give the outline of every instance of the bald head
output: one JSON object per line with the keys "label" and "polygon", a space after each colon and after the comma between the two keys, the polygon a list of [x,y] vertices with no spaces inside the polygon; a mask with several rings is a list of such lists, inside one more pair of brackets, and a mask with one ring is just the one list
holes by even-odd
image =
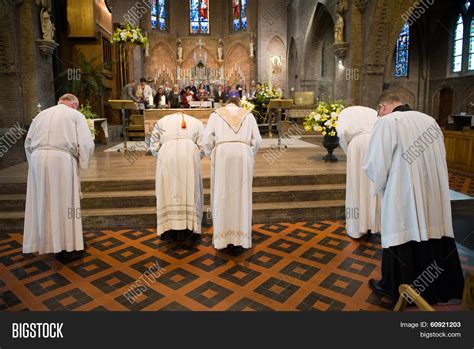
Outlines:
{"label": "bald head", "polygon": [[402,105],[403,105],[403,103],[402,99],[398,94],[390,92],[386,92],[381,95],[378,102],[378,111],[379,115],[383,117],[392,113],[394,109]]}
{"label": "bald head", "polygon": [[77,110],[79,107],[79,101],[77,97],[72,94],[68,94],[70,93],[64,95],[59,98],[58,104],[63,104],[73,109]]}

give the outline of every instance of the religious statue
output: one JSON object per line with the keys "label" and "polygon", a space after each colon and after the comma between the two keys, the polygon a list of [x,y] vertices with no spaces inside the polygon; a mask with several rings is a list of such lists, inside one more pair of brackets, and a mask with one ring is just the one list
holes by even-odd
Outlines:
{"label": "religious statue", "polygon": [[178,40],[177,43],[178,44],[177,48],[177,52],[178,60],[183,60],[183,49],[181,40]]}
{"label": "religious statue", "polygon": [[251,58],[253,59],[255,56],[255,43],[253,37],[254,36],[252,36],[249,43],[250,57]]}
{"label": "religious statue", "polygon": [[218,48],[217,50],[218,54],[217,57],[218,55],[218,60],[221,61],[222,61],[224,57],[223,56],[223,41],[221,40],[219,40]]}
{"label": "religious statue", "polygon": [[54,37],[55,27],[51,20],[51,17],[48,8],[43,7],[40,12],[41,26],[43,36],[43,40],[50,41],[54,41]]}
{"label": "religious statue", "polygon": [[147,42],[145,48],[145,57],[149,57],[149,42]]}
{"label": "religious statue", "polygon": [[339,14],[337,14],[337,19],[335,27],[335,43],[343,43],[344,41],[344,21],[343,17]]}

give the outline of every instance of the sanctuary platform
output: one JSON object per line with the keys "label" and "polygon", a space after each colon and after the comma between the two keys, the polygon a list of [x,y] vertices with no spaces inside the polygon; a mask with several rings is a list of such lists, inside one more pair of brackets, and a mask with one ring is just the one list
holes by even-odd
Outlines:
{"label": "sanctuary platform", "polygon": [[[257,155],[256,160],[253,187],[253,224],[262,224],[292,223],[308,221],[345,221],[345,199],[346,159],[341,150],[337,149],[336,154],[340,161],[336,163],[325,163],[321,158],[327,153],[321,144],[321,136],[304,136],[296,140],[286,141],[291,145],[289,149],[276,150],[269,147],[276,139],[264,139],[263,147]],[[88,170],[81,172],[82,190],[81,206],[84,230],[138,227],[148,228],[156,226],[156,209],[155,184],[156,160],[138,147],[130,147],[136,150],[126,153],[116,151],[120,146],[114,145],[104,146],[98,144]],[[18,232],[23,230],[27,175],[27,164],[23,163],[0,171],[0,232]],[[474,201],[471,197],[453,192],[452,201],[455,228],[460,227],[458,235],[462,241],[474,229],[472,215]],[[205,194],[204,226],[211,226],[210,193],[210,162],[206,157],[202,163]],[[453,179],[452,188],[458,181]]]}
{"label": "sanctuary platform", "polygon": [[[264,148],[257,154],[254,179],[254,210],[253,219],[254,223],[288,222],[306,220],[344,220],[345,178],[345,157],[339,149],[336,153],[341,162],[335,163],[325,163],[322,159],[326,152],[319,142],[319,137],[302,137],[298,142],[298,147],[279,151],[274,149]],[[97,146],[95,153],[88,170],[81,173],[82,187],[82,216],[85,229],[120,227],[152,227],[156,225],[155,173],[156,169],[156,159],[142,151],[125,153],[106,151],[112,147]],[[23,227],[27,172],[27,164],[25,163],[0,171],[0,230],[5,231],[17,231]],[[209,207],[210,195],[210,160],[204,159],[202,165],[205,193],[205,224],[210,224],[211,211]]]}

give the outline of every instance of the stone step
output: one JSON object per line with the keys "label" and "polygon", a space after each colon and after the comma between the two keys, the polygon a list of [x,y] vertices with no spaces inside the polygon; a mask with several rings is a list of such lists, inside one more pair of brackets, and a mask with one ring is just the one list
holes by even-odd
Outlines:
{"label": "stone step", "polygon": [[[265,224],[287,222],[329,220],[342,220],[345,216],[344,200],[328,200],[326,201],[288,202],[268,203],[255,203],[253,206],[253,224]],[[133,207],[131,208],[95,209],[86,209],[82,210],[83,227],[85,230],[98,229],[110,229],[119,227],[132,228],[148,228],[156,226],[156,207]],[[24,212],[17,211],[15,212],[0,212],[0,231],[4,232],[19,231],[23,229]],[[208,225],[212,224],[210,207],[205,206],[203,224]]]}
{"label": "stone step", "polygon": [[[340,184],[345,183],[346,174],[342,173],[330,174],[300,175],[296,176],[266,176],[254,177],[253,182],[253,187],[269,187],[284,186],[307,185]],[[82,192],[106,192],[155,190],[155,180],[143,180],[125,181],[121,180],[109,181],[85,181],[81,183]],[[11,184],[0,184],[0,195],[21,194],[26,194],[26,183],[15,183]],[[204,188],[210,188],[210,178],[203,178]]]}
{"label": "stone step", "polygon": [[[253,203],[278,202],[313,201],[330,200],[341,200],[345,198],[345,184],[326,184],[324,185],[311,185],[289,186],[267,187],[257,187],[253,188]],[[95,192],[85,192],[82,197],[81,206],[84,209],[96,209],[144,207],[153,207],[156,203],[155,190],[143,190],[141,191],[117,191]],[[25,194],[8,194],[4,195],[0,195],[0,211],[21,211],[25,209]],[[204,189],[205,204],[210,204],[210,189]]]}

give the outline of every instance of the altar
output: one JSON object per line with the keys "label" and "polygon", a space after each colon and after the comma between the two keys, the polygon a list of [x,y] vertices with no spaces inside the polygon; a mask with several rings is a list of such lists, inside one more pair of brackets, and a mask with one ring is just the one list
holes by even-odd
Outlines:
{"label": "altar", "polygon": [[144,118],[145,134],[150,134],[152,131],[155,125],[159,120],[168,115],[180,112],[191,116],[202,121],[205,125],[215,109],[208,108],[193,108],[191,109],[149,109],[144,111]]}

